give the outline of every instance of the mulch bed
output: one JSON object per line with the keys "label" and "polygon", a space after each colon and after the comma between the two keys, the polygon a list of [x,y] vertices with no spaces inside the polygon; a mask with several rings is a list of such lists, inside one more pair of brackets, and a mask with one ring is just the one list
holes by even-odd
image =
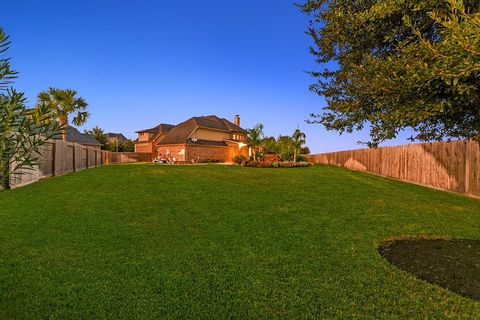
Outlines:
{"label": "mulch bed", "polygon": [[437,285],[467,297],[480,300],[480,240],[437,240],[419,239],[417,240],[397,240],[387,243],[379,248],[379,253],[394,265],[417,276],[421,279]]}

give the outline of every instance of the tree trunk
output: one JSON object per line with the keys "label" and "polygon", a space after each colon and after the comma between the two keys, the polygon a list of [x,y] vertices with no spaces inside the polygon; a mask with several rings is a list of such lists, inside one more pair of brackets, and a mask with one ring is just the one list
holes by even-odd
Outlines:
{"label": "tree trunk", "polygon": [[8,161],[9,160],[5,161],[2,158],[2,166],[1,179],[1,183],[3,190],[9,190],[11,189],[10,180],[10,175]]}
{"label": "tree trunk", "polygon": [[297,150],[295,147],[294,154],[294,162],[296,162],[297,156]]}
{"label": "tree trunk", "polygon": [[59,117],[59,122],[62,128],[61,136],[63,141],[67,141],[68,137],[67,128],[68,130],[68,119],[66,115],[64,115]]}

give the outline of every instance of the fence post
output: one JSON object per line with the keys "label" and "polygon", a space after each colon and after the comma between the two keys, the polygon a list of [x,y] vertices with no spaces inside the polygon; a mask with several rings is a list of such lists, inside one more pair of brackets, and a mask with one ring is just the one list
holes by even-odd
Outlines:
{"label": "fence post", "polygon": [[73,150],[72,148],[73,154],[73,158],[72,156],[73,162],[73,172],[76,172],[76,154],[75,156],[76,152],[76,143],[73,143]]}
{"label": "fence post", "polygon": [[56,174],[56,168],[55,164],[56,160],[56,141],[54,140],[52,144],[52,176],[55,176]]}

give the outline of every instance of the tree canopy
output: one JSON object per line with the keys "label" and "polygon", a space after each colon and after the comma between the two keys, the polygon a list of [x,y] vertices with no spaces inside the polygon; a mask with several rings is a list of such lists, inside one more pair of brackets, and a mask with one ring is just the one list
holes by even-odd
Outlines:
{"label": "tree canopy", "polygon": [[365,0],[361,1],[339,0],[309,0],[299,7],[312,17],[308,32],[315,41],[311,51],[316,58],[316,62],[322,65],[322,70],[310,72],[317,82],[311,86],[311,90],[325,97],[327,104],[322,113],[312,115],[311,122],[323,124],[328,130],[335,130],[341,133],[369,128],[371,140],[367,142],[369,146],[376,146],[383,141],[396,137],[399,132],[407,128],[413,129],[411,140],[429,141],[456,138],[471,138],[480,140],[480,5],[479,0],[431,0],[427,1],[413,0]]}
{"label": "tree canopy", "polygon": [[263,136],[264,135],[263,131],[264,127],[263,124],[258,124],[254,126],[256,127],[247,130],[248,138],[248,146],[252,148],[254,160],[255,160],[256,162],[258,149],[262,142]]}
{"label": "tree canopy", "polygon": [[62,139],[66,141],[67,135],[68,119],[68,115],[73,113],[75,114],[72,120],[72,123],[78,126],[83,125],[87,120],[90,115],[87,110],[88,104],[84,98],[77,96],[77,91],[70,89],[59,89],[50,87],[49,90],[38,93],[38,103],[37,107],[42,105],[46,105],[50,111],[52,119],[59,120],[60,124],[64,128],[62,132]]}

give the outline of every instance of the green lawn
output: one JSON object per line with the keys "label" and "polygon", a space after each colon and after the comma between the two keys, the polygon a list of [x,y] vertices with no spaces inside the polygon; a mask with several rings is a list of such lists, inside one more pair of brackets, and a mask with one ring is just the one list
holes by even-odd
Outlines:
{"label": "green lawn", "polygon": [[199,166],[113,165],[49,179],[12,191],[0,193],[0,319],[136,318],[140,319],[163,318],[249,318],[428,319],[449,318],[456,319],[479,318],[480,303],[419,280],[413,276],[392,266],[378,254],[377,247],[386,238],[408,236],[442,236],[454,238],[480,239],[480,201],[465,197],[337,168],[323,166],[293,169],[263,169],[213,165]]}

